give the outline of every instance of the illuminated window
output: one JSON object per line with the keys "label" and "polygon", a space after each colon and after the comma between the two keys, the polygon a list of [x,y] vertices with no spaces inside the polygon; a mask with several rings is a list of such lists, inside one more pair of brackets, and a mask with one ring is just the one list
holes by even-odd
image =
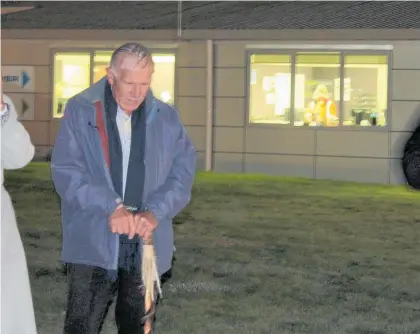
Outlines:
{"label": "illuminated window", "polygon": [[275,123],[286,124],[290,123],[291,62],[291,57],[288,55],[270,55],[251,55],[251,62],[250,91],[250,122],[257,123]]}
{"label": "illuminated window", "polygon": [[353,125],[366,126],[387,126],[386,113],[388,105],[388,57],[384,55],[346,55],[344,59],[344,74],[349,83],[349,91],[348,95],[344,94],[344,101],[343,124],[347,126]]}
{"label": "illuminated window", "polygon": [[294,125],[325,126],[335,126],[339,125],[339,117],[340,83],[340,54],[336,53],[297,53],[296,58],[295,94],[298,98],[298,103],[295,104],[294,115]]}
{"label": "illuminated window", "polygon": [[112,51],[99,51],[94,53],[93,76],[93,81],[94,83],[98,81],[103,77],[106,75],[106,70],[109,65],[110,60],[112,55]]}
{"label": "illuminated window", "polygon": [[166,103],[174,104],[175,86],[175,54],[153,54],[153,58],[155,65],[154,74],[153,74],[151,87],[155,96]]}
{"label": "illuminated window", "polygon": [[53,98],[53,116],[57,118],[63,116],[65,106],[69,98],[89,87],[90,83],[90,53],[57,53],[54,57],[54,75]]}
{"label": "illuminated window", "polygon": [[[62,117],[64,112],[65,106],[68,99],[89,87],[91,83],[95,83],[106,75],[106,69],[109,65],[112,51],[82,52],[81,53],[75,52],[62,52],[54,54],[54,76],[53,99],[53,117],[58,118]],[[151,88],[156,98],[170,104],[174,104],[175,86],[175,54],[169,53],[154,53],[152,55],[155,65],[155,70],[152,79]],[[92,56],[93,58],[93,77],[90,67]]]}
{"label": "illuminated window", "polygon": [[[152,79],[151,88],[155,97],[167,103],[172,104],[174,103],[175,85],[175,54],[163,54],[159,53],[152,55],[155,65],[155,67]],[[106,75],[106,69],[109,65],[110,60],[112,55],[112,51],[102,51],[98,52],[95,52],[94,59],[94,75],[93,82],[96,82]]]}
{"label": "illuminated window", "polygon": [[371,55],[344,52],[302,52],[272,53],[268,54],[260,53],[250,55],[249,92],[249,123],[279,124],[301,126],[320,126],[325,127],[350,126],[386,126],[386,119],[388,104],[388,55],[383,54]]}

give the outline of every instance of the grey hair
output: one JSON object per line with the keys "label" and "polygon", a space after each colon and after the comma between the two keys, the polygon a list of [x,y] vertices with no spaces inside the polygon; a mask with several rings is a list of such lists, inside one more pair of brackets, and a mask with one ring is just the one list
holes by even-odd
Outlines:
{"label": "grey hair", "polygon": [[113,53],[111,57],[110,63],[110,67],[114,74],[117,74],[121,64],[124,55],[132,56],[137,58],[137,64],[144,61],[144,67],[154,63],[153,62],[152,55],[148,49],[143,45],[139,43],[131,42],[132,43],[127,43],[117,48]]}

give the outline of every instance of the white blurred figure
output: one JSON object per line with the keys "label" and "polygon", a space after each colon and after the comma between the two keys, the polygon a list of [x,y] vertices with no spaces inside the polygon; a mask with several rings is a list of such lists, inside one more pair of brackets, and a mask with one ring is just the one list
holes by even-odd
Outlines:
{"label": "white blurred figure", "polygon": [[17,224],[13,206],[9,195],[3,185],[3,170],[24,168],[32,159],[35,151],[29,135],[23,126],[18,120],[15,108],[10,98],[0,92],[1,98],[1,203],[1,307],[1,334],[33,334],[37,333],[30,285],[25,254]]}

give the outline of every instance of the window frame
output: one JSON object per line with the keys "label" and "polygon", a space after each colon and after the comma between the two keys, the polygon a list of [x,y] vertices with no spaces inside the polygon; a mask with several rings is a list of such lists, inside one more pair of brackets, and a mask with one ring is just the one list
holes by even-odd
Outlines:
{"label": "window frame", "polygon": [[[94,74],[94,58],[95,52],[112,52],[116,49],[113,47],[100,47],[96,48],[88,47],[90,48],[82,47],[78,48],[74,47],[72,48],[55,48],[51,49],[50,56],[50,61],[51,67],[50,78],[51,96],[52,94],[50,105],[50,115],[52,120],[61,121],[62,116],[56,118],[54,111],[54,84],[55,72],[56,70],[54,64],[55,56],[58,54],[67,54],[84,53],[88,53],[90,57],[90,75],[89,82],[91,86],[93,84]],[[178,84],[177,86],[178,78],[178,48],[174,47],[153,47],[148,49],[152,55],[154,54],[173,55],[175,56],[174,69],[174,99],[173,105],[176,107],[178,100]]]}
{"label": "window frame", "polygon": [[[392,127],[391,121],[392,119],[392,68],[393,54],[392,49],[385,48],[379,49],[372,46],[372,49],[366,48],[352,48],[350,44],[345,48],[325,47],[325,46],[305,48],[306,47],[286,48],[259,48],[254,45],[246,49],[245,54],[246,59],[245,74],[245,96],[246,100],[245,119],[246,127],[269,128],[276,128],[308,130],[322,130],[331,131],[335,130],[344,131],[379,131],[377,132],[389,131]],[[305,53],[311,52],[316,53],[329,53],[334,52],[340,54],[340,90],[339,113],[339,125],[335,126],[294,126],[295,105],[295,88],[296,58],[297,54],[302,52]],[[386,126],[375,126],[343,125],[344,89],[345,57],[349,55],[381,55],[387,57],[387,101]],[[290,120],[290,124],[264,123],[256,123],[250,122],[250,105],[251,87],[250,83],[251,77],[251,55],[286,55],[290,56],[291,64],[291,86],[290,107],[291,111]]]}

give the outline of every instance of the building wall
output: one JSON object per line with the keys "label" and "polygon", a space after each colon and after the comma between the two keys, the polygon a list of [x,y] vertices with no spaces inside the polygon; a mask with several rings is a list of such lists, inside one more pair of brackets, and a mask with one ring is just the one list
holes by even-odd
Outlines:
{"label": "building wall", "polygon": [[420,41],[387,41],[382,44],[393,44],[394,48],[392,58],[392,75],[390,79],[391,99],[391,107],[388,115],[389,131],[382,129],[359,129],[355,128],[341,129],[304,129],[294,128],[286,129],[270,125],[248,124],[246,112],[247,99],[245,92],[244,77],[246,70],[246,43],[216,43],[215,85],[216,89],[215,100],[214,165],[215,171],[248,172],[290,176],[297,176],[367,182],[388,183],[403,183],[399,160],[405,140],[420,119],[420,86],[416,83],[420,82]]}
{"label": "building wall", "polygon": [[401,158],[401,150],[407,138],[420,121],[420,56],[420,41],[410,42],[404,42],[396,43],[395,49],[393,55],[393,70],[392,93],[392,121],[390,135],[390,183],[397,184],[403,182],[403,177],[401,173],[399,162],[399,158]]}
{"label": "building wall", "polygon": [[[342,130],[288,128],[249,124],[246,113],[247,106],[246,87],[246,42],[220,42],[214,44],[214,87],[213,169],[219,172],[247,172],[289,176],[300,176],[314,178],[329,178],[354,181],[386,183],[398,183],[402,181],[399,163],[400,151],[405,139],[415,124],[415,115],[420,113],[420,57],[420,41],[407,41],[383,42],[393,45],[391,89],[392,93],[391,111],[388,116],[390,131],[350,129]],[[32,39],[28,40],[2,40],[2,65],[34,66],[35,76],[35,92],[19,91],[13,94],[15,99],[26,99],[35,111],[33,120],[21,121],[30,133],[37,150],[37,155],[42,156],[48,152],[53,144],[60,121],[52,119],[52,79],[51,50],[55,48],[84,47],[115,47],[123,42],[117,41],[65,41]],[[206,41],[177,42],[177,66],[176,103],[180,110],[182,119],[198,150],[198,169],[204,168],[206,110],[207,58]],[[166,41],[159,41],[155,45],[171,44]]]}
{"label": "building wall", "polygon": [[[22,123],[29,132],[33,142],[36,147],[36,155],[41,156],[47,154],[50,148],[54,134],[52,130],[54,126],[51,115],[51,104],[52,96],[51,91],[52,87],[51,80],[51,55],[48,41],[16,40],[2,40],[1,57],[2,66],[23,66],[34,67],[35,86],[33,92],[18,88],[13,90],[17,93],[9,94],[13,99],[18,109],[21,100],[27,101],[33,115],[33,120],[23,120]],[[3,84],[3,91],[8,94],[7,86]]]}
{"label": "building wall", "polygon": [[177,96],[176,103],[185,126],[195,145],[198,152],[197,163],[197,168],[200,170],[204,169],[205,161],[205,152],[206,140],[205,136],[206,130],[206,86],[207,74],[206,67],[207,61],[206,42],[198,42],[184,43],[179,45],[177,58]]}

